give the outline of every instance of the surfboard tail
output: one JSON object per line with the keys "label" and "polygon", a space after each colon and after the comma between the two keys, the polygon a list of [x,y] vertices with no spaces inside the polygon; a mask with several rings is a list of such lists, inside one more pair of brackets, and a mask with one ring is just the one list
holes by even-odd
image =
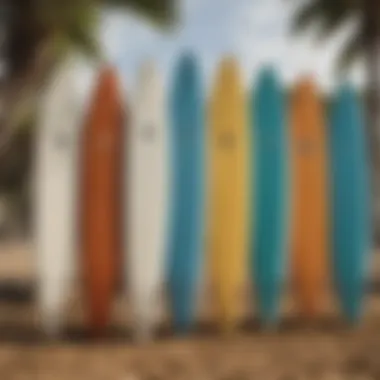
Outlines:
{"label": "surfboard tail", "polygon": [[90,316],[88,321],[89,323],[91,335],[95,336],[99,336],[102,335],[106,328],[108,319],[108,313],[106,310],[107,306],[104,305],[106,304],[102,302],[101,303],[99,299],[96,303],[94,303],[90,306],[90,310],[92,310],[92,312]]}
{"label": "surfboard tail", "polygon": [[220,327],[224,333],[229,334],[235,331],[240,321],[241,315],[241,299],[239,296],[240,292],[237,291],[237,286],[230,282],[225,280],[220,285],[219,291],[217,291],[218,305],[218,311],[219,317]]}
{"label": "surfboard tail", "polygon": [[238,323],[237,320],[237,316],[235,313],[228,309],[223,309],[220,316],[220,325],[223,333],[228,335],[233,333],[236,331]]}
{"label": "surfboard tail", "polygon": [[157,291],[158,287],[159,286],[153,285],[143,291],[143,287],[141,285],[132,296],[134,308],[135,330],[135,336],[137,341],[145,341],[150,340],[159,321],[161,310],[159,302],[160,297]]}
{"label": "surfboard tail", "polygon": [[59,335],[62,324],[63,311],[64,297],[59,293],[62,293],[53,286],[45,285],[41,286],[40,295],[40,309],[39,311],[42,328],[47,335],[51,337],[55,337]]}
{"label": "surfboard tail", "polygon": [[87,298],[88,299],[87,312],[88,325],[90,329],[91,334],[95,336],[101,336],[109,323],[111,312],[115,285],[115,281],[107,281],[116,277],[112,275],[102,278],[94,278],[89,281],[90,286],[89,287]]}
{"label": "surfboard tail", "polygon": [[[309,318],[314,318],[323,312],[328,292],[329,276],[327,255],[325,248],[321,251],[316,247],[312,247],[307,250],[307,246],[301,245],[293,250],[292,283],[294,297],[299,311],[302,316]],[[307,251],[308,255],[303,254]]]}
{"label": "surfboard tail", "polygon": [[345,281],[339,281],[336,286],[340,301],[340,305],[342,312],[347,320],[350,324],[355,325],[359,323],[363,315],[363,310],[365,291],[365,280],[359,281],[351,281],[347,280]]}
{"label": "surfboard tail", "polygon": [[303,282],[296,286],[297,290],[295,296],[295,298],[298,304],[298,309],[301,315],[309,318],[313,318],[319,314],[322,310],[323,306],[323,302],[325,294],[322,286],[317,286],[313,283]]}
{"label": "surfboard tail", "polygon": [[146,342],[151,340],[154,333],[154,329],[156,324],[156,320],[155,318],[151,318],[146,312],[139,314],[136,320],[135,331],[135,339],[140,342]]}
{"label": "surfboard tail", "polygon": [[278,323],[280,316],[280,308],[282,289],[283,287],[281,282],[273,281],[267,282],[258,283],[256,288],[257,296],[257,304],[260,318],[264,325],[270,327],[275,325]]}
{"label": "surfboard tail", "polygon": [[56,266],[56,268],[50,268],[50,273],[46,273],[42,274],[38,286],[37,293],[39,308],[39,315],[42,328],[47,335],[53,337],[57,336],[61,330],[65,314],[65,308],[70,295],[70,293],[72,286],[72,275],[68,274],[72,271],[67,267],[67,272],[57,269],[63,269]]}
{"label": "surfboard tail", "polygon": [[192,327],[192,320],[186,314],[186,312],[182,312],[180,316],[180,312],[174,312],[175,316],[173,316],[173,325],[175,329],[175,330],[181,334],[189,334]]}
{"label": "surfboard tail", "polygon": [[195,315],[195,297],[193,288],[190,286],[179,286],[178,283],[174,282],[175,285],[170,287],[171,300],[172,320],[175,330],[182,334],[186,334],[189,333],[194,323]]}
{"label": "surfboard tail", "polygon": [[357,296],[353,298],[355,299],[344,297],[342,297],[342,301],[341,301],[344,314],[350,324],[355,325],[359,323],[362,317],[362,296]]}

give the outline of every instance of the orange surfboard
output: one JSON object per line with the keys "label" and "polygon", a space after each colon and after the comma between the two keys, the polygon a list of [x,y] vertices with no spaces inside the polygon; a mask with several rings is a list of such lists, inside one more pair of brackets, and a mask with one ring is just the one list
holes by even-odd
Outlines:
{"label": "orange surfboard", "polygon": [[298,308],[301,313],[311,317],[320,312],[323,306],[327,282],[328,258],[328,211],[327,156],[326,127],[324,117],[323,106],[316,87],[311,80],[306,79],[299,83],[294,92],[291,102],[291,129],[292,173],[292,205],[293,209],[292,274],[294,293]]}
{"label": "orange surfboard", "polygon": [[124,120],[124,115],[120,92],[119,92],[117,75],[111,67],[106,67],[101,70],[94,93],[83,136],[82,187],[81,211],[82,219],[82,246],[84,278],[85,307],[89,326],[93,334],[99,334],[104,330],[109,320],[114,293],[119,278],[121,251],[122,192],[122,151]]}

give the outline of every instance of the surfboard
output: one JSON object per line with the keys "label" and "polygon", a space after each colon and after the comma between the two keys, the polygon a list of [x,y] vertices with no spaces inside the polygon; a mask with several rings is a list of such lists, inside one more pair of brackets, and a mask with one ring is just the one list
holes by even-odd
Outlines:
{"label": "surfboard", "polygon": [[251,93],[251,145],[253,149],[252,177],[252,215],[254,215],[254,222],[251,227],[251,246],[250,250],[251,262],[251,276],[254,286],[260,317],[266,323],[272,325],[278,321],[281,296],[284,288],[288,250],[288,237],[289,197],[288,181],[289,173],[289,145],[287,115],[285,104],[285,97],[278,78],[274,70],[267,68],[260,73],[256,89]]}
{"label": "surfboard", "polygon": [[249,190],[248,156],[249,138],[246,101],[241,81],[237,62],[231,58],[225,58],[221,63],[217,73],[211,98],[210,111],[209,140],[209,213],[208,217],[209,229],[208,233],[210,269],[213,293],[215,297],[217,308],[217,312],[221,327],[227,332],[233,330],[241,317],[241,301],[247,277],[246,269],[248,262],[248,224]]}
{"label": "surfboard", "polygon": [[369,168],[368,155],[365,137],[364,120],[363,111],[354,89],[348,85],[343,85],[334,99],[331,109],[329,134],[331,163],[331,176],[333,247],[334,281],[344,315],[352,322],[358,322],[362,314],[365,289],[369,276],[369,265],[371,250],[370,237],[371,233],[369,204],[370,204]]}
{"label": "surfboard", "polygon": [[60,332],[65,316],[65,307],[70,295],[75,275],[76,257],[77,207],[77,172],[79,148],[79,138],[85,110],[85,98],[78,93],[76,65],[78,61],[73,57],[69,57],[58,68],[42,99],[36,141],[36,159],[34,169],[34,196],[35,242],[38,283],[37,293],[40,323],[44,332],[50,335],[56,335]]}
{"label": "surfboard", "polygon": [[118,278],[118,269],[121,264],[121,235],[123,176],[122,168],[123,132],[125,122],[123,105],[117,76],[115,70],[108,66],[104,66],[100,71],[87,120],[84,128],[82,146],[81,220],[82,238],[81,236],[83,275],[85,300],[84,304],[90,330],[95,335],[102,333],[109,322],[113,297]]}
{"label": "surfboard", "polygon": [[204,129],[202,87],[199,69],[195,58],[189,54],[184,54],[179,60],[176,68],[171,98],[171,138],[172,186],[171,205],[172,209],[169,253],[168,262],[168,290],[174,326],[180,332],[187,332],[194,323],[199,293],[199,286],[203,252],[203,235],[204,159]]}
{"label": "surfboard", "polygon": [[126,271],[130,286],[131,306],[134,315],[137,337],[141,339],[145,339],[150,337],[159,317],[159,311],[163,308],[160,303],[164,281],[164,277],[168,214],[167,204],[168,196],[168,156],[167,125],[164,93],[162,80],[152,62],[147,62],[141,67],[137,90],[137,94],[130,131],[129,146],[126,165],[130,167],[128,180],[129,200],[127,209],[129,233],[127,242],[128,254]]}
{"label": "surfboard", "polygon": [[290,127],[291,133],[292,165],[292,201],[293,218],[292,275],[295,298],[299,309],[304,316],[313,317],[322,310],[328,278],[329,237],[328,212],[328,192],[327,151],[326,127],[324,117],[323,106],[315,84],[308,78],[299,83],[294,92],[291,106],[292,118]]}

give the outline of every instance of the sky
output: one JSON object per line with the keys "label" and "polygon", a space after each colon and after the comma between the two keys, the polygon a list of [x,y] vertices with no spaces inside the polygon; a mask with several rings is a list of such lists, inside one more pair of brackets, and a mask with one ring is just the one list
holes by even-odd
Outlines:
{"label": "sky", "polygon": [[[109,11],[104,14],[100,34],[101,40],[107,56],[120,70],[122,77],[127,85],[135,85],[139,66],[145,59],[154,59],[167,81],[170,81],[173,66],[181,52],[189,50],[195,53],[199,60],[207,84],[211,81],[217,64],[224,55],[234,55],[238,59],[247,87],[254,82],[261,67],[268,64],[277,67],[285,84],[292,84],[301,76],[307,74],[315,75],[320,86],[327,91],[332,91],[341,79],[337,73],[334,65],[338,53],[353,26],[349,25],[332,39],[322,45],[316,42],[311,33],[296,37],[290,31],[290,22],[292,13],[291,2],[283,0],[180,0],[179,5],[179,19],[177,25],[168,30],[159,29],[133,14],[119,11]],[[362,67],[359,63],[349,75],[349,79],[358,86],[364,83],[364,77]]]}

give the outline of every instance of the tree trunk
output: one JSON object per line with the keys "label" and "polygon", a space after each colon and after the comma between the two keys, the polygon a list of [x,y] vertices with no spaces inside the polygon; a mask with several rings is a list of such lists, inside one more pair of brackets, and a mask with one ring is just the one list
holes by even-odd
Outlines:
{"label": "tree trunk", "polygon": [[372,199],[373,225],[374,241],[376,245],[380,245],[380,25],[379,21],[380,13],[380,2],[371,0],[365,0],[364,16],[364,39],[366,55],[365,59],[366,63],[368,87],[367,98],[367,135],[370,152],[371,163]]}
{"label": "tree trunk", "polygon": [[30,21],[30,8],[33,4],[33,0],[0,0],[0,195],[10,195],[14,202],[13,208],[18,208],[25,195],[23,193],[30,173],[32,134],[30,130],[20,130],[20,128],[32,129],[36,111],[43,85],[48,78],[55,63],[55,58],[50,48],[51,44],[48,39],[49,35],[41,32],[39,28]]}
{"label": "tree trunk", "polygon": [[3,145],[2,142],[5,138],[6,110],[6,90],[7,84],[8,64],[9,32],[9,28],[10,22],[9,20],[11,16],[10,12],[11,8],[10,7],[11,5],[10,0],[0,0],[0,146]]}

